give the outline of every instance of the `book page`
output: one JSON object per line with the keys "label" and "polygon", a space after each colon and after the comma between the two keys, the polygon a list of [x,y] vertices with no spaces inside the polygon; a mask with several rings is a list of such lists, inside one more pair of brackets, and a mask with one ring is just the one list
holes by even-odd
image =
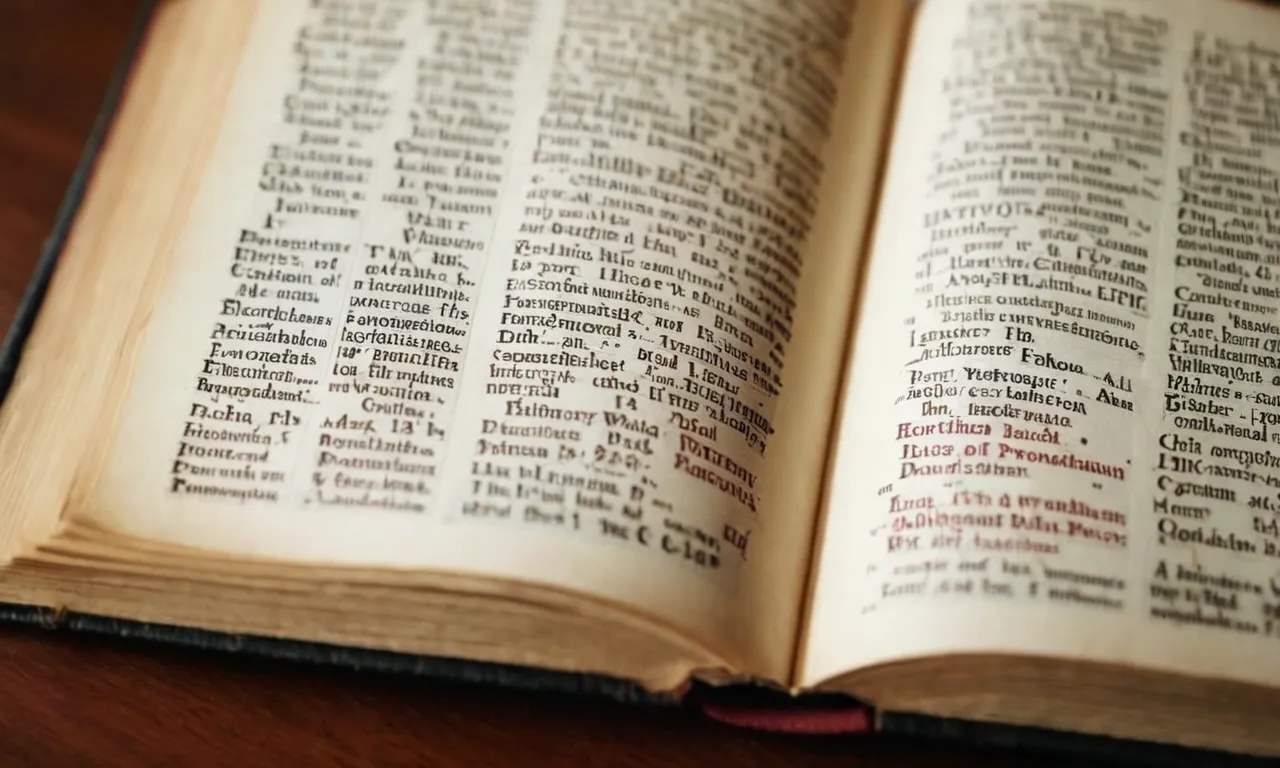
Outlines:
{"label": "book page", "polygon": [[912,44],[903,107],[868,278],[815,593],[804,677],[810,684],[862,665],[950,652],[1013,652],[1088,659],[1280,684],[1280,446],[1280,266],[1280,15],[1253,5],[1217,2],[1039,2],[974,0],[924,4]]}
{"label": "book page", "polygon": [[254,557],[459,572],[540,581],[620,601],[684,629],[743,669],[782,678],[789,668],[861,243],[905,5],[821,2],[795,6],[770,0],[680,3],[273,0],[260,4],[211,168],[137,349],[128,393],[103,465],[84,491],[80,518],[130,536]]}

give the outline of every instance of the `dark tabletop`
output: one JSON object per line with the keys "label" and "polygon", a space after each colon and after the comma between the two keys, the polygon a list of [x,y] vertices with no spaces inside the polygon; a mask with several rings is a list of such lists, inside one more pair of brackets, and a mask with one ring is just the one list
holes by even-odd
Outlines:
{"label": "dark tabletop", "polygon": [[[0,627],[0,765],[255,765],[612,766],[856,766],[1025,764],[1026,757],[987,754],[946,744],[915,744],[854,738],[805,738],[759,734],[709,722],[686,710],[620,706],[605,701],[480,688],[260,660],[32,628]],[[140,0],[0,0],[0,328],[9,323],[107,86],[112,68],[121,52]]]}

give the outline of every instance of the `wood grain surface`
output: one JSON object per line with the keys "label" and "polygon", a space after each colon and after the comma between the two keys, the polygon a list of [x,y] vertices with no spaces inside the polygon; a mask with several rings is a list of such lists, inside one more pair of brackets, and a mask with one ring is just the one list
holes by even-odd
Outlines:
{"label": "wood grain surface", "polygon": [[[185,650],[113,638],[77,636],[35,628],[0,627],[0,766],[233,765],[620,766],[785,766],[1026,765],[1028,755],[990,754],[942,743],[924,744],[850,737],[806,738],[759,734],[713,723],[685,710],[620,706],[604,701],[453,685]],[[47,233],[125,41],[140,0],[0,0],[0,327],[7,326]]]}

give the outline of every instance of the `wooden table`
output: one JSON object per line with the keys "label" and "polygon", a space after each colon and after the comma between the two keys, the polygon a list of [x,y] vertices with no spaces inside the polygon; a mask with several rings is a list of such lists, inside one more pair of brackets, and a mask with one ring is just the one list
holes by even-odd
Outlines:
{"label": "wooden table", "polygon": [[[624,707],[607,702],[460,686],[198,652],[101,637],[73,636],[33,628],[0,627],[0,765],[270,765],[597,766],[844,766],[1024,764],[1026,757],[990,755],[945,744],[924,745],[845,738],[797,738],[754,733],[712,723],[686,711]],[[0,0],[0,328],[10,322],[119,55],[140,0]]]}

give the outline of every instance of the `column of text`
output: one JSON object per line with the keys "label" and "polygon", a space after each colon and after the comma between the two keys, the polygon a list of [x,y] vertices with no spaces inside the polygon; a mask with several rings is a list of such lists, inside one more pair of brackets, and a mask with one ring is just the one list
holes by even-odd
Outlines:
{"label": "column of text", "polygon": [[1155,495],[1143,524],[1153,527],[1156,560],[1149,564],[1149,615],[1157,621],[1216,628],[1245,635],[1280,635],[1280,463],[1280,310],[1280,123],[1280,50],[1198,32],[1183,81],[1190,117],[1177,136],[1179,193],[1170,255],[1174,277],[1167,350],[1160,433],[1152,447]]}
{"label": "column of text", "polygon": [[969,7],[964,30],[956,36],[940,95],[949,109],[932,153],[919,211],[922,236],[896,258],[914,258],[913,298],[902,322],[905,353],[891,436],[897,470],[878,488],[880,515],[871,532],[884,555],[870,567],[862,609],[885,609],[923,597],[1043,600],[1101,610],[1121,609],[1125,598],[1135,379],[1142,367],[1163,182],[1169,96],[1163,83],[1170,32],[1164,20],[1078,4],[1045,7],[1007,2],[978,2]]}
{"label": "column of text", "polygon": [[819,3],[787,9],[767,2],[712,1],[635,3],[568,1],[514,246],[502,261],[501,321],[487,365],[483,414],[471,469],[471,498],[460,511],[465,519],[570,531],[683,561],[706,571],[730,571],[749,558],[749,540],[758,523],[758,482],[774,425],[771,421],[782,380],[805,238],[808,233],[848,20],[845,3]]}

